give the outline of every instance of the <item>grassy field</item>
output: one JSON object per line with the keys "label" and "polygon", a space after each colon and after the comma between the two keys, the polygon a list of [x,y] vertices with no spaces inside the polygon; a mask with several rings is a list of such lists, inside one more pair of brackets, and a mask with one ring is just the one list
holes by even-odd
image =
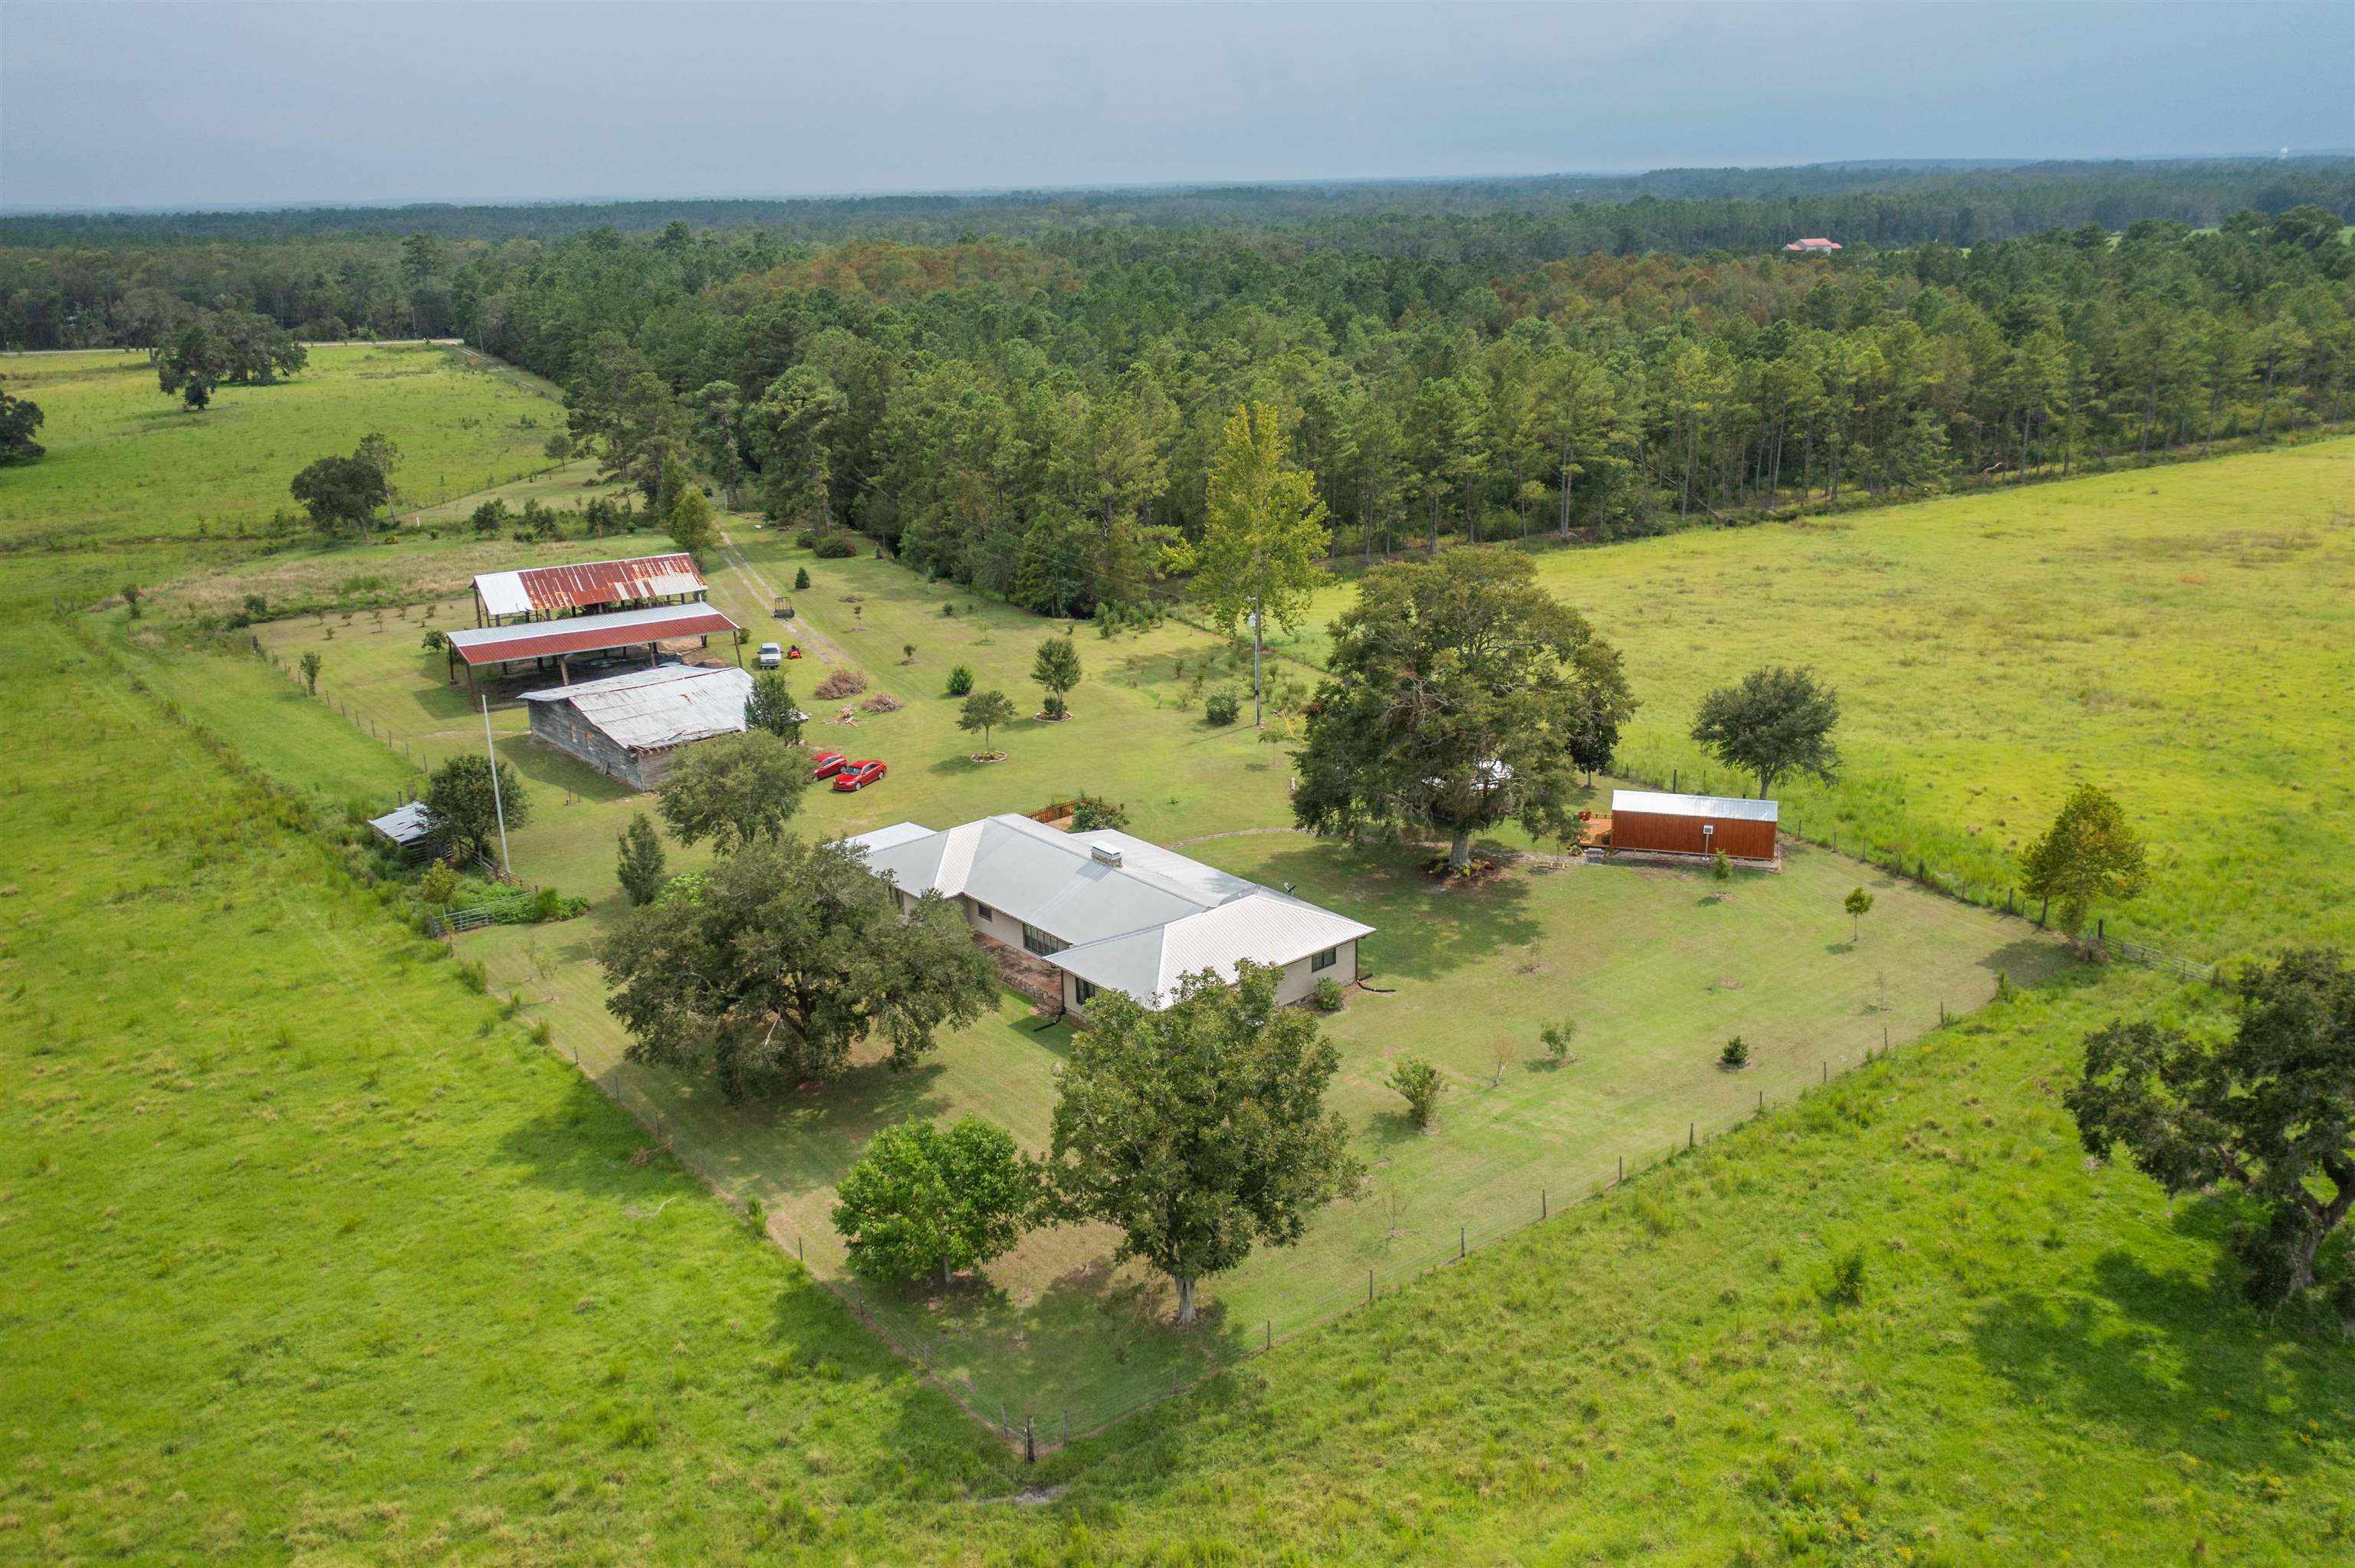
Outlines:
{"label": "grassy field", "polygon": [[[1085,1228],[1042,1233],[989,1271],[986,1287],[940,1298],[870,1292],[867,1304],[887,1329],[954,1381],[975,1408],[1052,1411],[1086,1428],[1361,1295],[1367,1270],[1391,1277],[1536,1217],[1542,1204],[1650,1160],[1697,1126],[1710,1129],[1935,1022],[1940,1001],[1972,1007],[1991,992],[1996,966],[2027,983],[2052,967],[2030,931],[1896,885],[1826,853],[1799,855],[1783,876],[1745,876],[1727,890],[1679,872],[1532,867],[1478,895],[1437,895],[1403,858],[1284,836],[1212,838],[1194,853],[1382,926],[1362,958],[1394,994],[1363,993],[1334,1027],[1349,1064],[1336,1097],[1378,1174],[1359,1202],[1331,1211],[1300,1249],[1262,1258],[1209,1288],[1220,1332],[1182,1336],[1154,1328],[1162,1282],[1109,1266],[1110,1234]],[[954,662],[1026,697],[1028,660],[1045,628],[1019,611],[963,601],[952,617],[906,573],[875,561],[821,562],[739,524],[738,565],[714,573],[715,597],[753,625],[773,588],[809,569],[814,587],[791,596],[814,656],[792,667],[805,691],[837,649],[911,705],[844,726],[823,704],[812,738],[891,759],[892,777],[858,796],[812,795],[804,821],[831,834],[911,817],[936,826],[1088,791],[1129,802],[1139,832],[1167,842],[1284,821],[1284,755],[1241,727],[1209,729],[1177,673],[1221,653],[1214,641],[1182,624],[1081,643],[1094,673],[1066,726],[1021,721],[1001,736],[1008,762],[978,767],[938,684]],[[952,1035],[922,1075],[869,1071],[805,1105],[728,1107],[708,1084],[627,1067],[590,949],[614,916],[614,837],[646,800],[528,737],[520,708],[493,715],[503,752],[533,789],[534,819],[511,837],[520,874],[604,901],[578,927],[483,932],[465,944],[555,1024],[559,1046],[667,1126],[695,1167],[774,1213],[778,1231],[830,1279],[851,1283],[828,1222],[833,1184],[877,1125],[909,1115],[980,1114],[1042,1148],[1064,1030],[1036,1031],[1014,998],[986,1025]],[[468,607],[452,599],[410,609],[326,612],[260,629],[272,659],[158,660],[151,679],[264,766],[339,800],[390,798],[400,770],[480,745],[480,719],[420,642],[422,626],[468,623]],[[1457,1092],[1438,1136],[1409,1137],[1382,1078],[1392,1057],[1411,1051],[1440,1063]],[[1577,1066],[1533,1071],[1540,1024],[1567,1014],[1587,1031]],[[1871,938],[1852,950],[1838,899],[1861,877],[1882,888]],[[1719,1045],[1738,1032],[1759,1052],[1755,1068],[1731,1075],[1713,1065]],[[305,651],[325,660],[322,702],[304,697],[292,673]],[[1392,1216],[1391,1197],[1410,1193],[1416,1214]]]}
{"label": "grassy field", "polygon": [[[189,542],[0,561],[13,689],[0,726],[0,1559],[996,1562],[2323,1563],[2355,1554],[2355,1358],[2335,1325],[2239,1306],[2219,1200],[2165,1205],[2144,1179],[2085,1162],[2057,1102],[2083,1032],[2121,1012],[2202,1021],[2214,999],[2137,970],[2078,969],[1971,1014],[1597,1199],[1445,1264],[1476,1177],[1450,1151],[1535,1149],[1580,1134],[1632,1143],[1687,1097],[1804,1081],[1808,1028],[1738,1078],[1706,1066],[1726,1018],[1753,1003],[1873,1037],[1856,984],[1881,941],[1922,969],[1891,1026],[1985,998],[1998,923],[1892,888],[1849,954],[1823,853],[1730,888],[1588,867],[1517,878],[1466,916],[1380,863],[1282,835],[1215,839],[1188,852],[1364,910],[1386,933],[1367,961],[1406,983],[1334,1021],[1352,1065],[1336,1101],[1376,1137],[1363,1068],[1402,1043],[1446,1062],[1443,1120],[1335,1222],[1372,1224],[1394,1259],[1380,1300],[1023,1471],[805,1274],[733,1220],[527,1032],[544,1018],[565,1055],[599,1013],[575,967],[597,918],[482,943],[526,998],[509,1017],[347,884],[289,807],[245,792],[35,608],[185,575],[137,627],[109,609],[92,623],[140,675],[278,775],[336,801],[399,788],[401,736],[453,726],[418,678],[417,613],[378,633],[368,606],[464,576],[434,547],[271,556],[273,599],[330,608],[262,630],[282,659],[314,637],[358,723],[180,618],[236,593],[223,547]],[[2343,864],[2296,852],[2302,831],[2344,844],[2349,725],[2327,662],[2347,638],[2343,443],[1985,501],[1548,557],[1630,655],[1661,755],[1692,692],[1780,644],[1838,652],[1853,768],[1838,798],[1861,824],[1988,853],[1986,790],[2028,794],[2047,751],[2123,786],[2158,840],[2160,882],[2135,921],[2209,952],[2345,932]],[[1283,756],[1176,705],[1209,640],[1175,627],[1081,648],[1092,665],[1071,731],[1016,726],[1007,764],[975,769],[937,697],[851,731],[895,763],[883,789],[812,801],[813,823],[949,819],[1089,787],[1126,800],[1146,835],[1167,841],[1284,821]],[[984,606],[952,631],[928,591],[879,562],[816,566],[803,627],[908,697],[960,657],[1019,697],[1038,622]],[[2091,641],[1955,633],[1922,647],[1872,585],[1971,629],[1998,562],[1973,535],[2008,528],[2048,566],[2012,583]],[[1012,1007],[900,1084],[909,1104],[954,1070],[1013,1125],[1053,1054]],[[546,776],[530,854],[570,888],[602,891],[620,802]],[[726,1128],[711,1179],[732,1194],[774,1178],[760,1155],[837,1107],[794,1103]],[[1575,1067],[1493,1074],[1489,1041],[1525,1035],[1560,995],[1587,1025]],[[1135,1298],[1082,1278],[1122,1377],[1162,1374]],[[720,593],[756,609],[798,554],[733,524],[751,572],[721,574]],[[1759,611],[1753,567],[1785,554],[1775,604],[1794,603],[1801,565],[1844,574],[1848,598]],[[2083,702],[2062,672],[2177,703],[2166,726]],[[995,1374],[1017,1383],[1048,1347],[985,1319]],[[1829,1259],[1861,1245],[1870,1261],[1860,1306],[1828,1300]],[[662,1127],[694,1156],[707,1107],[671,1084]],[[2206,538],[2237,563],[2151,576],[2150,562]],[[2147,595],[2200,570],[2231,592],[2150,610]],[[2175,648],[2156,672],[2094,609]],[[1675,550],[1689,597],[1625,554]],[[2214,841],[2209,790],[2232,791],[2236,837]],[[1658,1015],[1612,1011],[1634,985],[1663,991]],[[1382,1183],[1413,1187],[1393,1238]],[[1415,1009],[1461,982],[1483,1005]],[[1964,771],[2017,757],[2023,784]]]}
{"label": "grassy field", "polygon": [[[53,630],[10,634],[21,698],[0,714],[12,753],[0,1004],[0,1265],[4,1266],[0,1556],[11,1561],[1420,1562],[1918,1563],[2337,1561],[2355,1543],[2355,1358],[2335,1340],[2249,1317],[2219,1266],[2220,1206],[2166,1208],[2130,1173],[2086,1171],[2050,1089],[2057,1044],[2115,1009],[2179,1012],[2206,1004],[2131,970],[2030,991],[1504,1244],[1025,1471],[773,1250],[755,1245],[622,1114],[349,886],[315,846]],[[1827,1300],[1829,1258],[1860,1244],[1870,1258],[1862,1304]],[[86,984],[95,949],[137,958]],[[1025,1481],[1048,1506],[1008,1506]]]}
{"label": "grassy field", "polygon": [[[16,684],[0,723],[9,754],[5,839],[0,1200],[0,1560],[25,1562],[495,1557],[630,1561],[658,1527],[675,1556],[749,1547],[855,1495],[939,1496],[1003,1483],[1005,1461],[946,1401],[915,1397],[916,1378],[684,1172],[492,1000],[465,991],[439,947],[400,934],[269,798],[231,784],[206,754],[52,627],[9,638]],[[682,1464],[707,1478],[707,1508],[678,1509],[672,1478]]]}
{"label": "grassy field", "polygon": [[404,511],[517,479],[550,466],[541,449],[565,418],[560,406],[523,379],[479,366],[450,350],[428,345],[314,347],[306,370],[278,385],[221,387],[208,410],[193,415],[158,390],[155,371],[140,351],[0,357],[0,373],[11,394],[38,402],[46,418],[38,436],[49,454],[38,464],[0,471],[0,546],[38,537],[79,543],[126,537],[258,534],[279,509],[300,513],[286,488],[295,473],[318,457],[346,454],[371,430],[389,435],[404,455],[394,483]]}
{"label": "grassy field", "polygon": [[[2111,928],[2205,959],[2224,959],[2293,927],[2339,943],[2355,941],[2355,863],[2342,852],[2355,811],[2355,732],[2345,722],[2347,610],[2355,588],[2355,441],[2342,440],[2149,472],[2109,476],[1844,516],[1837,521],[1695,533],[1540,556],[1541,577],[1621,646],[1643,707],[1622,757],[1660,779],[1741,787],[1686,737],[1700,696],[1763,662],[1809,663],[1840,689],[1846,778],[1833,788],[1798,780],[1777,789],[1808,833],[1928,863],[1998,893],[2017,879],[2016,851],[2041,832],[2071,784],[2088,779],[2114,791],[2162,853],[2151,894],[2111,917]],[[1312,630],[1290,645],[1311,661],[1325,648],[1323,627],[1351,590],[1337,587],[1320,597]]]}

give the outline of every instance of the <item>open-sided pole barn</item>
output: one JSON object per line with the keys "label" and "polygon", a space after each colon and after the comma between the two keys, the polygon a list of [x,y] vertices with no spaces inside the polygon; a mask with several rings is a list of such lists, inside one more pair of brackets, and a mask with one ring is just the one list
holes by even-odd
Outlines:
{"label": "open-sided pole barn", "polygon": [[503,671],[514,663],[528,662],[537,669],[554,668],[563,684],[570,683],[570,662],[576,656],[646,649],[648,665],[658,662],[660,643],[693,637],[706,647],[710,634],[727,634],[740,667],[742,656],[738,636],[741,630],[730,617],[709,604],[698,602],[518,624],[453,630],[446,639],[452,682],[461,662],[464,665],[470,694],[475,690],[476,672],[487,666]]}

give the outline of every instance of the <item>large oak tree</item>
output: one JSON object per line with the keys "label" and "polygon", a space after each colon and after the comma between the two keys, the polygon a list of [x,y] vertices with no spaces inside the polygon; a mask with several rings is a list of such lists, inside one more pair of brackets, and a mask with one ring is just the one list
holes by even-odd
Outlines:
{"label": "large oak tree", "polygon": [[1538,584],[1530,559],[1515,551],[1465,548],[1427,563],[1379,565],[1362,577],[1358,602],[1334,622],[1329,673],[1311,706],[1293,810],[1300,825],[1320,834],[1349,834],[1377,825],[1435,830],[1450,838],[1450,865],[1467,866],[1473,834],[1512,820],[1534,835],[1570,832],[1577,768],[1610,744],[1635,708],[1617,651]]}
{"label": "large oak tree", "polygon": [[[2318,1282],[2318,1252],[2355,1205],[2355,973],[2339,954],[2305,948],[2239,977],[2240,1010],[2228,1037],[2217,1042],[2148,1021],[2118,1022],[2089,1037],[2082,1081],[2063,1093],[2088,1153],[2105,1157],[2123,1144],[2137,1167],[2172,1195],[2222,1184],[2240,1188],[2262,1208],[2259,1222],[2238,1228],[2233,1247],[2249,1270],[2243,1287],[2252,1302],[2269,1309]],[[2348,1316],[2355,1319],[2355,1267],[2342,1269],[2334,1287]]]}
{"label": "large oak tree", "polygon": [[875,1035],[889,1043],[889,1065],[907,1068],[932,1046],[937,1028],[973,1022],[995,998],[997,975],[954,906],[928,891],[907,914],[890,886],[868,872],[859,851],[837,841],[810,844],[789,839],[756,841],[712,866],[696,884],[678,885],[625,916],[597,954],[613,990],[606,1005],[632,1034],[629,1057],[672,1066],[709,1062],[725,1096],[735,1100],[763,1081],[783,1086],[839,1076],[858,1044]]}
{"label": "large oak tree", "polygon": [[807,751],[762,727],[715,737],[690,747],[671,768],[657,790],[657,806],[665,822],[682,844],[692,845],[709,837],[720,855],[729,855],[762,838],[774,842],[798,808],[810,782],[810,759]]}
{"label": "large oak tree", "polygon": [[1112,1224],[1121,1232],[1118,1258],[1141,1257],[1176,1282],[1179,1324],[1194,1322],[1199,1278],[1235,1267],[1259,1245],[1284,1245],[1298,1239],[1313,1214],[1333,1197],[1354,1190],[1363,1172],[1348,1150],[1348,1127],[1323,1104],[1339,1056],[1311,1013],[1276,1001],[1278,969],[1244,962],[1232,987],[1207,972],[1187,976],[1170,1007],[1153,1012],[1120,992],[1102,991],[1089,1005],[1089,1028],[1076,1035],[1059,1077],[1060,1097],[1053,1114],[1049,1174],[1064,1216]]}

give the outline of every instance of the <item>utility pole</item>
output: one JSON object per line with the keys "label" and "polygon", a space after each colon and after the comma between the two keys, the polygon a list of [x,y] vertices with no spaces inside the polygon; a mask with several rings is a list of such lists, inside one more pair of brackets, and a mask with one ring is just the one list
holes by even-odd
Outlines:
{"label": "utility pole", "polygon": [[1262,621],[1257,597],[1251,599],[1252,609],[1248,618],[1253,639],[1253,673],[1254,727],[1263,727],[1263,718],[1262,696]]}
{"label": "utility pole", "polygon": [[511,879],[512,871],[504,817],[503,803],[497,774],[497,761],[487,707],[487,696],[481,697],[485,731],[486,752],[500,835],[502,872]]}

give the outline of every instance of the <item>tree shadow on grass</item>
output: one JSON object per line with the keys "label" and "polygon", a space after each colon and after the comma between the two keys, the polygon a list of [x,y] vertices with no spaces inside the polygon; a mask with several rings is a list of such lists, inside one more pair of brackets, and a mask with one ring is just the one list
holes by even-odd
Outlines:
{"label": "tree shadow on grass", "polygon": [[2045,937],[2022,935],[1992,950],[1978,960],[1978,966],[1987,971],[2003,973],[2014,986],[2032,986],[2052,980],[2074,968],[2074,961],[2062,944]]}
{"label": "tree shadow on grass", "polygon": [[1543,938],[1546,923],[1531,905],[1531,889],[1522,877],[1506,876],[1468,885],[1436,883],[1422,870],[1431,852],[1413,847],[1369,846],[1302,841],[1260,860],[1247,874],[1272,885],[1292,885],[1295,895],[1376,927],[1376,933],[1360,943],[1359,962],[1378,987],[1401,979],[1429,981],[1467,966],[1488,963],[1508,949],[1524,948]]}
{"label": "tree shadow on grass", "polygon": [[[2264,1464],[2285,1472],[2307,1468],[2314,1453],[2293,1436],[2306,1416],[2346,1400],[2350,1383],[2343,1350],[2268,1329],[2234,1293],[2229,1269],[2207,1279],[2183,1271],[2159,1272],[2123,1249],[2114,1248],[2094,1258],[2082,1288],[2017,1290],[1979,1313],[1971,1330],[1981,1361],[2033,1404],[2062,1407],[2101,1426],[2122,1428],[2152,1452],[2182,1451],[2236,1473]],[[2178,1216],[2177,1229],[2210,1235],[2221,1246],[2230,1222],[2222,1203],[2196,1203]]]}

